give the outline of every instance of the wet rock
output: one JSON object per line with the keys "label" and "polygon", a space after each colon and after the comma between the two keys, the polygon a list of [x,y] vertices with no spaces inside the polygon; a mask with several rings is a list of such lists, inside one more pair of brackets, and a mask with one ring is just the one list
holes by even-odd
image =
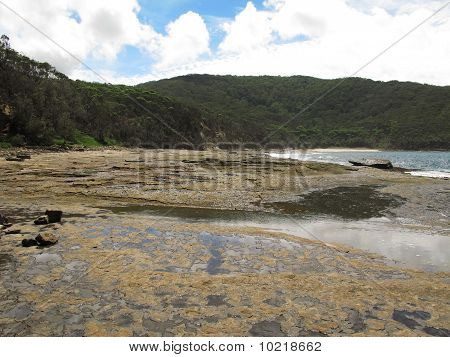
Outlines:
{"label": "wet rock", "polygon": [[21,304],[17,306],[16,306],[11,310],[5,313],[4,316],[15,319],[16,320],[23,320],[29,317],[33,312],[33,311],[30,307],[25,304]]}
{"label": "wet rock", "polygon": [[49,217],[46,215],[45,215],[38,217],[35,221],[34,219],[34,224],[39,225],[44,225],[49,224]]}
{"label": "wet rock", "polygon": [[23,239],[21,243],[23,247],[27,247],[36,246],[38,245],[37,241],[34,239]]}
{"label": "wet rock", "polygon": [[5,229],[7,230],[3,230],[3,232],[5,235],[9,235],[20,234],[21,232],[21,230],[19,229]]}
{"label": "wet rock", "polygon": [[60,255],[56,254],[47,253],[43,253],[34,256],[36,263],[41,264],[46,264],[55,262],[56,263],[61,261],[62,259]]}
{"label": "wet rock", "polygon": [[16,157],[10,156],[9,156],[4,159],[7,161],[11,161],[20,162],[24,161],[24,159]]}
{"label": "wet rock", "polygon": [[48,217],[49,223],[57,223],[61,222],[62,217],[63,213],[61,210],[46,210],[45,215]]}
{"label": "wet rock", "polygon": [[0,225],[6,226],[5,225],[6,223],[7,225],[9,221],[8,221],[7,217],[6,217],[0,213]]}
{"label": "wet rock", "polygon": [[176,325],[175,321],[170,320],[159,322],[161,321],[157,321],[150,318],[143,318],[142,323],[143,327],[148,330],[162,334],[165,334],[166,330],[171,328],[175,326]]}
{"label": "wet rock", "polygon": [[58,237],[52,233],[48,232],[40,232],[35,239],[39,245],[46,246],[56,244],[58,241]]}
{"label": "wet rock", "polygon": [[283,337],[287,335],[282,331],[280,323],[275,321],[269,321],[265,320],[267,321],[262,321],[255,324],[252,327],[249,331],[250,335],[256,337]]}
{"label": "wet rock", "polygon": [[295,201],[276,202],[266,203],[265,206],[287,214],[299,214],[303,215],[308,214],[322,214],[335,216],[347,219],[352,219],[359,220],[386,216],[386,211],[397,208],[406,203],[405,199],[398,195],[379,192],[384,186],[376,185],[362,185],[360,186],[343,186],[320,190],[312,191],[299,196]]}
{"label": "wet rock", "polygon": [[27,153],[18,153],[16,156],[17,158],[25,160],[27,159],[31,159],[31,155]]}
{"label": "wet rock", "polygon": [[413,317],[418,319],[427,320],[431,318],[431,314],[425,311],[417,310],[416,311],[408,312],[409,315]]}
{"label": "wet rock", "polygon": [[11,255],[5,254],[1,254],[0,252],[0,272],[8,270],[11,266],[13,266],[15,261],[14,259]]}
{"label": "wet rock", "polygon": [[426,326],[426,327],[423,328],[423,331],[429,335],[437,337],[450,337],[450,330],[443,328],[438,328]]}
{"label": "wet rock", "polygon": [[208,306],[217,306],[226,305],[228,304],[224,301],[225,297],[224,295],[211,295],[207,296],[207,298],[208,302],[207,303]]}
{"label": "wet rock", "polygon": [[404,325],[411,329],[416,329],[419,325],[419,323],[410,317],[413,317],[413,314],[405,310],[397,310],[395,309],[393,313],[392,318],[393,320],[403,324]]}
{"label": "wet rock", "polygon": [[389,160],[377,159],[363,159],[359,160],[349,160],[349,164],[350,163],[355,166],[364,166],[382,169],[393,169],[393,165],[392,164]]}

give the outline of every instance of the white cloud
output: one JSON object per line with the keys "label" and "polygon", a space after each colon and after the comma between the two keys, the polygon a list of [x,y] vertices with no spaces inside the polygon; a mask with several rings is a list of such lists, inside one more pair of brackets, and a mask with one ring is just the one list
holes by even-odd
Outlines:
{"label": "white cloud", "polygon": [[[444,0],[429,1],[409,0],[266,0],[262,9],[257,9],[251,2],[231,20],[219,22],[225,36],[214,53],[209,49],[210,36],[202,16],[189,11],[166,26],[166,34],[156,32],[150,25],[140,22],[138,15],[140,9],[137,0],[33,0],[2,0],[80,59],[94,58],[97,63],[105,63],[104,68],[96,69],[111,82],[130,83],[192,73],[255,75],[309,75],[324,78],[336,78],[350,75],[444,4]],[[450,69],[447,62],[450,57],[450,7],[418,29],[358,74],[363,77],[382,80],[404,80],[445,85],[449,85]],[[73,78],[94,79],[92,73],[88,73],[77,62],[0,5],[0,32],[10,34],[14,48],[34,58],[47,61]],[[127,77],[107,70],[109,63],[113,63],[125,45],[137,46],[149,60],[149,73],[142,76]],[[72,17],[75,12],[82,21]]]}
{"label": "white cloud", "polygon": [[[309,75],[324,78],[335,78],[349,76],[430,15],[445,2],[437,1],[419,5],[416,1],[400,1],[394,10],[393,3],[389,10],[381,8],[382,1],[375,1],[372,6],[357,9],[345,0],[265,0],[265,10],[257,10],[251,3],[232,21],[227,23],[225,38],[219,47],[220,51],[213,59],[193,63],[189,66],[158,74],[167,77],[189,73],[267,75]],[[450,33],[450,5],[446,12],[435,17],[357,74],[358,76],[380,80],[398,80],[449,85],[450,67],[447,63],[450,56]],[[297,40],[300,35],[306,36],[307,40]]]}
{"label": "white cloud", "polygon": [[219,47],[222,52],[237,53],[257,49],[263,46],[267,46],[273,39],[272,31],[269,20],[268,13],[262,11],[258,11],[252,3],[249,2],[243,11],[237,15],[234,21],[226,22],[222,26],[227,35]]}
{"label": "white cloud", "polygon": [[190,11],[180,16],[177,20],[168,24],[166,28],[167,36],[161,38],[161,50],[159,58],[160,60],[156,67],[159,69],[166,69],[174,66],[178,66],[195,61],[202,55],[210,53],[209,46],[209,33],[205,23],[201,17],[197,14]]}
{"label": "white cloud", "polygon": [[[11,8],[82,62],[91,57],[97,61],[113,62],[125,45],[135,46],[157,60],[158,68],[164,69],[173,65],[197,60],[201,54],[209,52],[209,34],[201,17],[193,12],[186,13],[167,26],[167,36],[158,33],[150,26],[140,22],[137,16],[140,9],[137,0],[60,0],[56,1],[42,0],[2,0]],[[59,70],[73,77],[78,76],[92,78],[92,74],[87,74],[79,62],[40,33],[0,4],[0,32],[8,34],[15,49],[37,60],[49,62]]]}
{"label": "white cloud", "polygon": [[[35,0],[31,2],[24,0],[17,0],[13,1],[3,1],[10,7],[64,48],[79,59],[84,60],[90,56],[108,61],[113,61],[126,43],[143,47],[148,46],[157,35],[150,26],[141,24],[137,17],[139,6],[136,0],[61,0],[57,1]],[[53,44],[44,36],[0,4],[0,30],[10,35],[14,48],[36,59],[50,62],[60,70],[68,74],[79,67],[79,63],[64,51]],[[77,21],[71,14],[77,14],[81,21]]]}

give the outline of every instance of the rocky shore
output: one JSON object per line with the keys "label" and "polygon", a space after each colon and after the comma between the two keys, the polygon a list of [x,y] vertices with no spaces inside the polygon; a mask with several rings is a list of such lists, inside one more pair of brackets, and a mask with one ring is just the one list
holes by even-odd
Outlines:
{"label": "rocky shore", "polygon": [[[333,245],[251,227],[226,227],[209,222],[194,221],[188,222],[164,216],[154,217],[127,212],[127,206],[157,206],[168,211],[181,207],[202,208],[232,212],[315,212],[319,207],[336,213],[336,209],[327,205],[337,192],[350,200],[345,204],[374,217],[400,217],[415,225],[448,233],[448,181],[409,176],[400,172],[271,158],[259,152],[144,150],[101,150],[78,152],[60,152],[30,151],[27,159],[16,161],[0,159],[0,212],[12,226],[1,230],[0,242],[0,336],[341,336],[447,336],[450,332],[449,273],[429,273],[391,267],[381,257],[344,246]],[[34,221],[46,211],[63,211],[61,222]],[[353,191],[336,188],[375,187],[375,193],[367,199]],[[24,239],[39,237],[53,237],[52,244],[22,245]],[[313,193],[308,202],[302,195]],[[13,229],[14,233],[4,234],[6,229]]]}

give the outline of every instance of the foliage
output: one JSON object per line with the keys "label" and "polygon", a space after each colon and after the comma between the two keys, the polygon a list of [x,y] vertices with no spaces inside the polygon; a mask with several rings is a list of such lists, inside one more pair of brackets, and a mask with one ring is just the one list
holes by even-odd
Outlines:
{"label": "foliage", "polygon": [[[145,89],[120,85],[112,85],[69,80],[48,64],[34,61],[11,49],[7,38],[0,41],[0,133],[0,140],[10,142],[14,140],[15,144],[40,145],[66,145],[75,144],[91,147],[102,145],[116,145],[120,143],[124,145],[158,147],[184,142],[196,145],[200,143],[210,130],[207,120],[199,109],[183,104]],[[217,128],[217,122],[212,122],[213,127]]]}
{"label": "foliage", "polygon": [[150,89],[193,105],[202,106],[205,111],[211,112],[225,120],[229,128],[228,134],[231,138],[240,140],[275,141],[307,146],[322,146],[371,147],[409,149],[450,149],[450,87],[440,87],[413,83],[381,82],[357,78],[350,78],[341,83],[341,80],[324,80],[301,76],[289,77],[250,77],[194,75],[141,84],[142,88]]}
{"label": "foliage", "polygon": [[410,83],[389,82],[385,83],[355,78],[344,80],[324,80],[307,77],[249,77],[194,75],[147,83],[137,86],[113,85],[70,80],[47,63],[41,63],[25,57],[12,49],[6,36],[1,36],[0,44],[0,145],[65,145],[76,144],[91,147],[102,145],[117,145],[161,147],[184,143],[196,146],[205,142],[227,141],[232,144],[242,142],[277,143],[281,145],[371,147],[407,149],[450,149],[450,87],[440,87]]}

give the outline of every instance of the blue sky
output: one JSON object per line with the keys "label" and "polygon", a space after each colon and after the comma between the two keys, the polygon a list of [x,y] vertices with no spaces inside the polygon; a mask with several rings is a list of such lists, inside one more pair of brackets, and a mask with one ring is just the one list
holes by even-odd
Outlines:
{"label": "blue sky", "polygon": [[[48,62],[73,79],[130,84],[195,73],[246,75],[274,75],[281,76],[304,75],[322,78],[340,78],[352,75],[367,62],[371,64],[356,74],[361,77],[387,81],[394,80],[446,85],[450,76],[450,46],[446,46],[450,37],[450,5],[434,17],[437,10],[447,4],[448,0],[181,0],[1,0],[17,13],[32,22],[32,27],[5,7],[0,6],[0,34],[8,34],[15,49],[36,60]],[[64,47],[66,52],[49,42],[36,28]],[[74,57],[80,59],[100,74],[101,78],[85,68]],[[407,33],[405,37],[391,48],[389,46]],[[421,22],[433,15],[433,20]],[[387,47],[387,52],[377,57]]]}
{"label": "blue sky", "polygon": [[[211,50],[215,51],[225,36],[219,25],[222,21],[231,20],[246,7],[248,0],[142,0],[138,0],[141,9],[138,15],[139,20],[143,23],[151,25],[158,33],[166,34],[166,25],[174,21],[182,15],[190,11],[197,13],[201,15],[207,26],[210,36],[210,44]],[[132,46],[125,46],[119,55],[117,63],[111,66],[111,69],[120,74],[126,76],[142,75],[147,72],[153,61],[147,57],[142,55],[141,51]],[[252,2],[258,10],[263,8],[262,4],[264,0],[253,0]],[[95,61],[90,63],[96,65]]]}
{"label": "blue sky", "polygon": [[[210,36],[210,46],[212,51],[216,51],[219,44],[225,36],[225,32],[220,29],[220,23],[224,21],[231,20],[245,8],[249,0],[137,0],[141,8],[137,16],[142,23],[150,25],[158,32],[166,35],[166,26],[177,19],[182,15],[190,11],[197,13],[202,17],[208,29]],[[121,76],[138,76],[143,75],[148,72],[154,61],[137,48],[133,46],[124,46],[114,63],[108,64],[108,70],[112,71]],[[86,62],[91,68],[105,67],[101,60],[99,61],[89,58]],[[253,0],[252,2],[257,9],[263,9],[263,0]]]}
{"label": "blue sky", "polygon": [[[217,0],[139,0],[141,10],[138,16],[142,21],[151,25],[159,32],[164,32],[166,24],[175,20],[183,14],[189,11],[195,12],[206,18],[232,18],[245,8],[248,0],[227,0],[225,1]],[[263,0],[252,1],[257,8],[262,7]]]}

